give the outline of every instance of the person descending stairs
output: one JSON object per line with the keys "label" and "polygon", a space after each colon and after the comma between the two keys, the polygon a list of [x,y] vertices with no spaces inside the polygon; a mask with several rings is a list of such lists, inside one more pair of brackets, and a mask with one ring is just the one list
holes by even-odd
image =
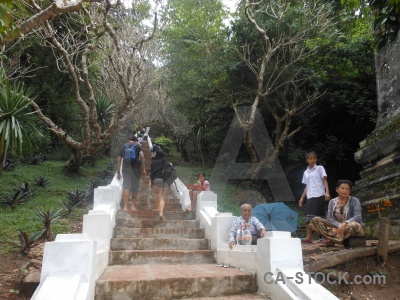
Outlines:
{"label": "person descending stairs", "polygon": [[[158,219],[157,205],[152,192],[148,185],[148,175],[140,183],[137,205],[138,210],[132,215],[122,211],[118,212],[116,225],[110,248],[109,265],[96,282],[95,300],[160,299],[265,299],[257,294],[256,274],[230,268],[217,267],[215,260],[215,251],[210,250],[209,240],[205,238],[204,229],[200,228],[195,218],[195,212],[188,213],[183,211],[178,199],[174,198],[171,192],[167,193],[163,220]],[[150,167],[151,161],[151,153],[145,140],[143,146],[146,162],[146,166]]]}

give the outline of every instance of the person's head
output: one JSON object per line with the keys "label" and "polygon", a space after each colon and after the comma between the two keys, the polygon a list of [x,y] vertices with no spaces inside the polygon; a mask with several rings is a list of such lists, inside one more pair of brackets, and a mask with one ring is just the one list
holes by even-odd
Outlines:
{"label": "person's head", "polygon": [[246,203],[241,205],[241,214],[244,219],[247,220],[251,217],[252,213],[252,206],[249,204]]}
{"label": "person's head", "polygon": [[350,194],[352,186],[352,185],[351,181],[347,180],[338,180],[336,186],[336,191],[341,198],[347,198]]}
{"label": "person's head", "polygon": [[138,140],[136,136],[131,136],[129,139],[129,141],[137,142]]}
{"label": "person's head", "polygon": [[312,167],[316,164],[317,160],[317,154],[313,151],[312,151],[306,154],[306,161],[310,167]]}
{"label": "person's head", "polygon": [[163,159],[165,156],[165,154],[163,150],[159,149],[154,152],[155,154],[155,158],[159,159]]}
{"label": "person's head", "polygon": [[198,175],[198,179],[200,182],[204,182],[206,179],[206,174],[204,172],[200,172]]}

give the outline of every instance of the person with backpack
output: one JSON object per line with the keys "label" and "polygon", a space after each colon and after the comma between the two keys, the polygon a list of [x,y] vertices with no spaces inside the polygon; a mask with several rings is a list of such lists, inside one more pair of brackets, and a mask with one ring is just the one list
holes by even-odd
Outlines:
{"label": "person with backpack", "polygon": [[138,142],[137,137],[133,136],[130,137],[128,142],[122,145],[118,153],[117,164],[117,176],[118,180],[121,180],[121,165],[122,163],[123,193],[123,211],[128,211],[128,201],[131,192],[132,196],[131,212],[136,212],[136,203],[139,187],[140,176],[146,176],[144,154],[141,146]]}
{"label": "person with backpack", "polygon": [[155,153],[160,150],[162,150],[160,146],[155,143],[154,142],[150,150],[152,156],[151,159],[153,160],[155,156]]}
{"label": "person with backpack", "polygon": [[165,205],[165,197],[168,187],[168,183],[164,180],[164,176],[165,164],[168,163],[165,159],[165,155],[162,150],[158,150],[154,152],[154,158],[151,163],[151,168],[149,186],[154,188],[154,192],[156,200],[158,204],[159,215],[159,219],[163,221],[163,212]]}

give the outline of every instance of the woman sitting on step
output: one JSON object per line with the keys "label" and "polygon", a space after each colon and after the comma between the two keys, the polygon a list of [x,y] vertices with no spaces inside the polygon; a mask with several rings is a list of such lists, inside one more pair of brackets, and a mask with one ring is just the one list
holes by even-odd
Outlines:
{"label": "woman sitting on step", "polygon": [[202,172],[198,174],[198,181],[194,184],[190,184],[187,186],[189,190],[189,194],[191,202],[191,206],[185,211],[189,212],[193,211],[196,207],[197,197],[202,191],[210,191],[210,184],[208,180],[206,178],[206,173]]}
{"label": "woman sitting on step", "polygon": [[246,203],[241,206],[241,216],[236,218],[232,224],[229,235],[229,247],[231,250],[235,244],[236,246],[237,242],[237,231],[240,227],[244,228],[247,227],[251,234],[252,238],[251,245],[257,245],[257,239],[265,237],[266,230],[264,226],[256,217],[252,216],[252,206]]}
{"label": "woman sitting on step", "polygon": [[154,188],[154,192],[156,200],[156,203],[158,203],[159,217],[160,220],[163,220],[163,212],[165,205],[165,195],[167,192],[168,186],[166,182],[165,183],[163,177],[163,173],[164,166],[166,161],[164,152],[160,149],[154,152],[154,158],[151,163],[151,168],[149,186]]}
{"label": "woman sitting on step", "polygon": [[339,196],[331,200],[330,200],[328,208],[327,218],[315,217],[310,221],[310,227],[315,231],[325,237],[324,243],[329,246],[333,245],[336,243],[343,243],[344,240],[351,236],[363,236],[364,232],[363,228],[364,224],[362,220],[360,202],[357,198],[350,196],[352,184],[349,180],[338,180],[336,187],[336,191]]}

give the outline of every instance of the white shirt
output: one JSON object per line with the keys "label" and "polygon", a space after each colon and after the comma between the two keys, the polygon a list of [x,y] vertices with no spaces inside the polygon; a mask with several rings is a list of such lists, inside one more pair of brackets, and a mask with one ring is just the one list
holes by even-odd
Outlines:
{"label": "white shirt", "polygon": [[307,199],[311,198],[318,197],[325,195],[325,187],[323,182],[323,178],[327,176],[326,172],[323,166],[320,166],[314,165],[312,169],[307,168],[303,175],[302,184],[306,184],[307,194]]}

